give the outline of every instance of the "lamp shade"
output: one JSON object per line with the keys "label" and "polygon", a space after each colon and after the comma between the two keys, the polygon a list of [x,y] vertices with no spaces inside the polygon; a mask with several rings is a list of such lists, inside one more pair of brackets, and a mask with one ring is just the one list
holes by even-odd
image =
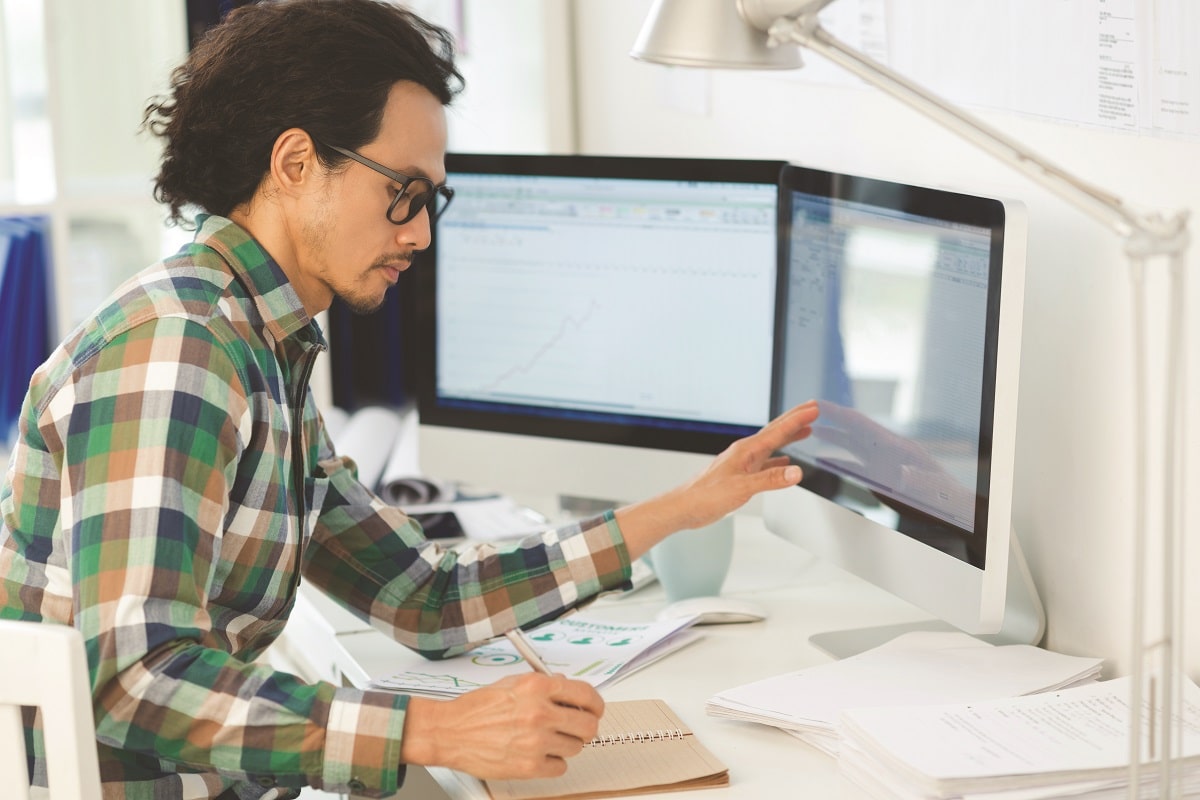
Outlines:
{"label": "lamp shade", "polygon": [[803,66],[798,47],[793,46],[769,47],[765,33],[753,27],[742,18],[736,0],[655,0],[630,54],[640,60],[676,66],[753,69],[791,69]]}

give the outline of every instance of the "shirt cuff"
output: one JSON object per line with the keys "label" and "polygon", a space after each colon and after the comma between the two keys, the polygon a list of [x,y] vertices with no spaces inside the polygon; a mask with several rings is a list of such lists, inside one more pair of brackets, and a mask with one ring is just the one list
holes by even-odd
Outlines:
{"label": "shirt cuff", "polygon": [[631,564],[626,544],[620,527],[612,511],[606,511],[603,515],[581,522],[579,533],[561,540],[560,545],[579,598],[589,598],[602,592],[629,587]]}
{"label": "shirt cuff", "polygon": [[386,692],[366,691],[350,688],[338,688],[331,703],[326,730],[321,786],[314,788],[366,797],[386,797],[396,792],[403,783],[404,769],[400,762],[400,753],[408,696]]}

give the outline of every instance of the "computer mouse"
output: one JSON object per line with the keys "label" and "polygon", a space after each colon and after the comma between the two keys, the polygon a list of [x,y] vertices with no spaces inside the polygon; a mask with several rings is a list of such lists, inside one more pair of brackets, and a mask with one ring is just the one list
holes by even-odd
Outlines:
{"label": "computer mouse", "polygon": [[758,603],[744,598],[721,596],[708,596],[684,599],[671,603],[659,612],[657,618],[662,621],[698,616],[697,625],[739,623],[760,621],[765,619],[767,615],[766,609]]}

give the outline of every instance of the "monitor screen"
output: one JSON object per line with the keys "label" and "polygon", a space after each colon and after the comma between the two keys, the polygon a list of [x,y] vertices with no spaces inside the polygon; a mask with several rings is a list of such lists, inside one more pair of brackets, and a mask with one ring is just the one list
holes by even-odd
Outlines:
{"label": "monitor screen", "polygon": [[1024,247],[1024,219],[1018,207],[995,199],[789,166],[782,176],[779,287],[777,293],[773,413],[814,397],[822,410],[812,437],[785,450],[806,472],[800,488],[768,503],[768,525],[971,632],[994,632],[1003,614],[1008,555]]}
{"label": "monitor screen", "polygon": [[776,223],[779,162],[697,159],[449,154],[446,178],[456,197],[438,222],[428,260],[414,269],[419,373],[415,381],[421,424],[700,453],[716,453],[735,438],[755,430],[769,419],[776,280]]}

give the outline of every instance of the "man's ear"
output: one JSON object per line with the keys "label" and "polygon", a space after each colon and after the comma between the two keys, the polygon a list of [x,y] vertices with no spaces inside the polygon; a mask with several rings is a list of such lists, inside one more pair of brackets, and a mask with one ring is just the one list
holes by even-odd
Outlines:
{"label": "man's ear", "polygon": [[281,133],[277,138],[272,149],[270,164],[270,177],[277,190],[285,195],[299,192],[303,193],[311,190],[319,165],[314,142],[311,137],[305,130],[298,128],[290,128]]}

